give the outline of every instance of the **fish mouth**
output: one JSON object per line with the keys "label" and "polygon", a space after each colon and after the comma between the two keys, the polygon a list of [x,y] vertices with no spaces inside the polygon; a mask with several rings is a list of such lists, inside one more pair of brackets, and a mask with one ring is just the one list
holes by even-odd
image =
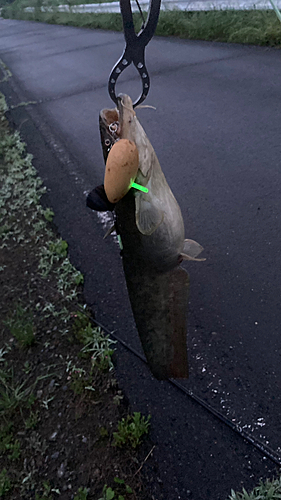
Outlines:
{"label": "fish mouth", "polygon": [[116,107],[115,109],[101,109],[99,117],[99,122],[100,134],[104,160],[106,162],[110,150],[116,141],[117,142],[120,138],[120,133],[121,131],[119,121],[119,113]]}
{"label": "fish mouth", "polygon": [[111,136],[114,141],[120,136],[119,110],[116,108],[112,109],[102,109],[100,113],[99,121],[101,132],[110,136]]}
{"label": "fish mouth", "polygon": [[102,109],[100,113],[99,122],[101,139],[105,162],[110,150],[114,143],[122,138],[126,138],[130,139],[130,127],[133,120],[136,115],[133,106],[131,98],[125,94],[119,94],[117,98],[117,108],[111,109]]}
{"label": "fish mouth", "polygon": [[122,134],[122,130],[124,126],[125,122],[131,123],[132,118],[136,115],[133,106],[132,100],[129,95],[123,94],[119,94],[117,98],[117,108],[111,109],[102,109],[100,113],[100,125],[104,127],[108,130],[108,133],[114,137],[118,137],[121,138]]}

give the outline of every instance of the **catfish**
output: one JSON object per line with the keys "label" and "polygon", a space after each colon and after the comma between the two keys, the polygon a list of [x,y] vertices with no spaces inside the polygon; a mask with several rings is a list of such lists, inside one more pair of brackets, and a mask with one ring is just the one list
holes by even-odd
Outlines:
{"label": "catfish", "polygon": [[115,227],[121,241],[123,267],[130,301],[137,329],[150,370],[157,379],[188,378],[188,367],[186,337],[189,288],[189,275],[180,265],[183,260],[202,261],[198,256],[204,248],[193,240],[184,238],[184,224],[180,208],[166,180],[154,150],[136,115],[131,98],[127,95],[121,93],[118,97],[117,109],[102,109],[99,119],[101,140],[105,163],[112,144],[121,139],[128,139],[138,147],[139,164],[135,183],[144,188],[146,192],[133,188],[114,206],[116,217]]}

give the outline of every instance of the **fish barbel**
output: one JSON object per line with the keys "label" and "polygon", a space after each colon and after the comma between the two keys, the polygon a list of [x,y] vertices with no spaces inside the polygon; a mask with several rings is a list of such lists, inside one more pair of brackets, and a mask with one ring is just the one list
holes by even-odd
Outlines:
{"label": "fish barbel", "polygon": [[122,94],[118,98],[118,109],[105,109],[100,112],[100,131],[105,162],[113,144],[120,139],[127,139],[135,143],[138,149],[139,165],[135,182],[148,189],[147,193],[132,188],[115,206],[117,233],[121,236],[123,266],[130,300],[137,328],[149,366],[155,377],[159,379],[188,377],[187,349],[186,344],[186,327],[189,287],[189,278],[187,272],[178,265],[184,260],[206,260],[197,258],[203,249],[196,241],[184,239],[184,224],[180,208],[165,178],[154,150],[134,111],[131,97]]}

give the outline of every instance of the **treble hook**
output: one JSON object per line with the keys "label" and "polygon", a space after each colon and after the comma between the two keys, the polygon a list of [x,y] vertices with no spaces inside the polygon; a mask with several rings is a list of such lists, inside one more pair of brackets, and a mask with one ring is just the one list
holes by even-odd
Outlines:
{"label": "treble hook", "polygon": [[109,95],[116,105],[117,103],[117,98],[115,90],[116,81],[125,68],[129,66],[132,62],[138,71],[142,81],[142,93],[133,105],[135,107],[145,100],[149,90],[150,81],[147,69],[145,63],[145,48],[146,46],[153,36],[157,25],[160,9],[161,0],[150,0],[150,4],[149,11],[145,25],[136,35],[134,26],[130,0],[120,0],[120,5],[123,22],[124,34],[126,45],[123,53],[121,57],[112,69],[109,79],[108,86]]}

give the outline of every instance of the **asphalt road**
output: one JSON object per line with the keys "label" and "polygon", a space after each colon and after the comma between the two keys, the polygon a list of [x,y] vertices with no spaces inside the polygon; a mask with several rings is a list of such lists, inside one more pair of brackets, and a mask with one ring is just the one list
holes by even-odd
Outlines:
{"label": "asphalt road", "polygon": [[[245,46],[155,38],[147,49],[147,64],[152,82],[147,104],[155,105],[158,110],[140,109],[138,115],[155,149],[166,177],[181,207],[186,227],[186,237],[195,239],[205,247],[206,262],[185,265],[191,277],[191,293],[188,338],[191,375],[184,385],[245,430],[254,438],[269,446],[281,457],[281,338],[280,279],[281,259],[280,211],[281,207],[280,130],[281,102],[280,98],[281,54],[278,50]],[[85,296],[96,312],[96,317],[133,347],[141,350],[130,310],[118,249],[113,239],[102,240],[107,221],[85,208],[85,193],[103,181],[104,168],[98,129],[98,113],[101,108],[111,106],[107,91],[107,78],[124,45],[122,34],[0,19],[0,51],[2,78],[0,88],[11,105],[26,104],[14,108],[9,115],[25,138],[40,174],[48,188],[47,202],[55,209],[55,221],[62,236],[69,241],[71,258],[86,276]],[[209,413],[166,382],[158,382],[151,377],[145,365],[120,346],[118,350],[118,376],[134,409],[152,414],[152,438],[157,444],[154,455],[159,467],[151,471],[147,465],[147,474],[157,479],[152,484],[157,499],[225,500],[231,488],[253,487],[259,478],[270,476],[275,470],[274,464]],[[117,89],[137,97],[141,84],[133,70],[127,69]]]}

